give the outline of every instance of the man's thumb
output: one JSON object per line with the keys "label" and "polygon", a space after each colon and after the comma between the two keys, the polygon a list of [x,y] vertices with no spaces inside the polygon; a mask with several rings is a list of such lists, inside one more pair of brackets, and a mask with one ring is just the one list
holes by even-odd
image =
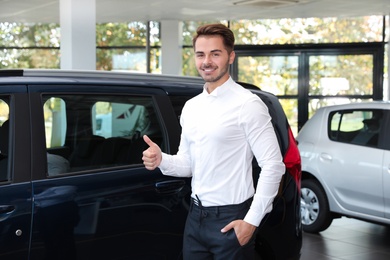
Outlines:
{"label": "man's thumb", "polygon": [[146,135],[144,135],[143,138],[146,144],[148,144],[149,147],[154,146],[155,146],[155,143]]}

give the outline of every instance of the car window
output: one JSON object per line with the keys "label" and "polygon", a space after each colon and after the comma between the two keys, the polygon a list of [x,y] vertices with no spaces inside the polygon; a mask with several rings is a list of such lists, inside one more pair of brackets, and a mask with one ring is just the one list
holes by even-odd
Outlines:
{"label": "car window", "polygon": [[138,164],[142,163],[142,152],[147,148],[142,138],[145,133],[158,143],[164,145],[161,128],[157,118],[155,108],[151,97],[132,96],[100,95],[62,95],[60,96],[44,96],[44,111],[46,135],[46,143],[48,159],[48,174],[52,176],[65,173],[99,169],[103,168]]}
{"label": "car window", "polygon": [[9,127],[9,111],[8,98],[6,97],[0,97],[0,182],[7,181],[9,180],[9,165],[8,161],[9,157],[9,132],[10,134]]}
{"label": "car window", "polygon": [[46,143],[46,147],[48,148],[62,146],[64,145],[66,129],[66,111],[65,102],[60,98],[52,97],[47,99],[44,105],[45,130]]}
{"label": "car window", "polygon": [[93,106],[92,121],[95,123],[93,129],[93,134],[107,138],[113,137],[130,136],[145,132],[149,126],[150,122],[147,109],[144,105],[133,104],[129,103],[105,102],[98,102]]}
{"label": "car window", "polygon": [[344,142],[359,145],[373,147],[378,147],[379,134],[381,129],[383,118],[383,110],[343,110],[341,111],[337,111],[330,114],[329,123],[329,138],[334,141]]}
{"label": "car window", "polygon": [[169,96],[172,104],[172,106],[175,112],[177,118],[180,123],[180,118],[182,111],[183,107],[188,100],[192,98],[192,96],[183,96],[177,95],[179,96],[173,95],[175,96]]}

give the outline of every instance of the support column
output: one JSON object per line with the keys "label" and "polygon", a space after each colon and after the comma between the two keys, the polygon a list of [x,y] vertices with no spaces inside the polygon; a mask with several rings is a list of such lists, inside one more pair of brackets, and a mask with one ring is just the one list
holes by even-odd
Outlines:
{"label": "support column", "polygon": [[[385,77],[384,79],[385,81],[384,84],[384,100],[390,100],[390,43],[387,43],[387,58],[388,62],[387,67],[387,82]],[[390,27],[390,24],[389,25]]]}
{"label": "support column", "polygon": [[162,74],[182,75],[182,26],[181,22],[172,20],[165,20],[161,22],[161,29],[160,27],[162,45],[161,46],[161,57]]}
{"label": "support column", "polygon": [[61,53],[61,69],[67,69],[96,70],[96,0],[60,0],[60,17],[61,39],[60,49]]}
{"label": "support column", "polygon": [[[384,93],[384,100],[390,100],[390,42],[388,42],[387,45],[387,58],[388,62],[387,67],[387,82],[385,77],[384,79],[384,87],[383,85]],[[389,30],[390,26],[390,17],[388,20],[388,24],[386,26],[387,28],[385,29]],[[388,15],[390,16],[390,12]]]}

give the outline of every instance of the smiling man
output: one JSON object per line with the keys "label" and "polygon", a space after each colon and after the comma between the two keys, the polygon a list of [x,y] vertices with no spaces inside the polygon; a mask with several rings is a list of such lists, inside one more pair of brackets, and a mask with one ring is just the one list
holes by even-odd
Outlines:
{"label": "smiling man", "polygon": [[[235,57],[234,46],[234,35],[230,29],[221,24],[210,24],[199,27],[193,39],[196,66],[205,83],[203,92],[186,103],[183,109],[180,120],[182,131],[178,153],[174,155],[163,154],[160,148],[145,135],[144,140],[150,146],[143,154],[144,165],[149,171],[159,167],[164,175],[182,177],[192,177],[192,200],[184,234],[183,250],[184,260],[198,260],[255,259],[254,234],[265,214],[271,211],[273,200],[277,193],[281,178],[285,171],[279,146],[267,107],[258,97],[233,81],[229,74],[229,65],[233,63]],[[252,169],[252,157],[255,156],[262,169],[256,189],[253,184]]]}
{"label": "smiling man", "polygon": [[[207,91],[210,93],[216,88],[220,85],[225,82],[229,79],[229,65],[233,63],[235,56],[235,54],[231,46],[224,46],[224,39],[221,37],[213,35],[205,35],[194,38],[195,56],[196,66],[201,77],[205,80],[207,87]],[[233,39],[227,37],[226,41],[230,43]],[[210,47],[216,48],[212,50]]]}

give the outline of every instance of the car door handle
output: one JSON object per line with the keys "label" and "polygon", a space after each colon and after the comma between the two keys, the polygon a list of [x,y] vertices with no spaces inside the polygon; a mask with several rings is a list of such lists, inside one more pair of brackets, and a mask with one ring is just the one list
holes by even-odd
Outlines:
{"label": "car door handle", "polygon": [[15,209],[15,207],[11,205],[0,205],[0,221],[2,221],[8,218]]}
{"label": "car door handle", "polygon": [[185,185],[185,181],[183,180],[170,180],[166,181],[158,182],[155,184],[155,189],[157,193],[162,194],[172,194],[177,193],[181,191]]}
{"label": "car door handle", "polygon": [[326,161],[331,162],[332,160],[332,156],[326,153],[321,153],[320,158],[321,161]]}

